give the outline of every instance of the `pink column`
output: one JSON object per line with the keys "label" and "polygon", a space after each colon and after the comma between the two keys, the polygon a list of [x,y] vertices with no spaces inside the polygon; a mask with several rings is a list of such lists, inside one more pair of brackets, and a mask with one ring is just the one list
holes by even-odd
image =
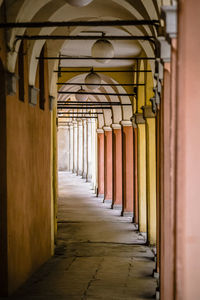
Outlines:
{"label": "pink column", "polygon": [[104,195],[104,133],[103,129],[97,129],[97,133],[98,151],[98,196],[103,197]]}
{"label": "pink column", "polygon": [[113,197],[112,208],[115,209],[122,209],[122,138],[121,125],[119,124],[112,124],[113,132],[113,140],[112,144],[113,150]]}
{"label": "pink column", "polygon": [[103,128],[104,130],[104,202],[107,202],[112,203],[112,129],[109,127],[105,127]]}
{"label": "pink column", "polygon": [[200,191],[200,160],[199,156],[200,142],[199,134],[200,124],[200,60],[199,56],[200,42],[200,36],[199,32],[200,26],[200,19],[199,15],[200,9],[200,1],[190,0],[179,0],[180,10],[179,9],[178,47],[177,78],[178,78],[176,103],[177,107],[177,116],[176,147],[177,150],[176,159],[176,246],[175,258],[176,264],[176,300],[200,299],[200,261],[199,257],[200,249],[200,201],[199,197]]}
{"label": "pink column", "polygon": [[132,122],[130,121],[123,121],[121,122],[122,126],[123,137],[122,140],[122,148],[123,172],[123,200],[122,215],[125,216],[129,216],[133,217],[133,213],[134,209],[133,205],[134,201],[134,185],[133,187],[134,181],[134,171],[133,150],[133,131]]}

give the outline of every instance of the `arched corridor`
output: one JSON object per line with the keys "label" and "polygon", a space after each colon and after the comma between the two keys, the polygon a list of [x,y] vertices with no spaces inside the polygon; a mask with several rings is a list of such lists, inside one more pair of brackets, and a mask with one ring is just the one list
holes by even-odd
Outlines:
{"label": "arched corridor", "polygon": [[200,251],[199,184],[200,162],[199,156],[200,62],[198,55],[200,47],[200,1],[194,0],[0,0],[0,297],[51,299],[123,299],[200,300],[200,262],[198,258]]}
{"label": "arched corridor", "polygon": [[47,263],[29,280],[27,284],[14,295],[11,299],[99,299],[152,299],[155,293],[156,281],[152,276],[153,269],[155,265],[153,252],[149,248],[145,246],[144,238],[136,231],[130,217],[121,217],[119,211],[109,209],[109,204],[103,204],[101,200],[97,198],[91,188],[91,184],[86,182],[81,178],[67,172],[60,172],[59,177],[58,232],[58,238],[55,256]]}

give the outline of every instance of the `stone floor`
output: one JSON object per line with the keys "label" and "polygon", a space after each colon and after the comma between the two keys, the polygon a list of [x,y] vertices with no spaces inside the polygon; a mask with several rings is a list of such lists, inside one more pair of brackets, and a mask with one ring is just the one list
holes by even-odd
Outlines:
{"label": "stone floor", "polygon": [[120,216],[120,212],[116,210],[111,210],[107,204],[103,204],[101,199],[96,198],[89,184],[79,177],[62,171],[59,176],[58,242],[55,256],[39,269],[24,286],[11,299],[58,300],[84,300],[88,299],[95,300],[99,299],[110,300],[131,300],[153,299],[155,294],[156,286],[156,282],[152,275],[155,263],[154,263],[152,251],[144,245],[144,240],[142,236],[138,234],[130,218]]}

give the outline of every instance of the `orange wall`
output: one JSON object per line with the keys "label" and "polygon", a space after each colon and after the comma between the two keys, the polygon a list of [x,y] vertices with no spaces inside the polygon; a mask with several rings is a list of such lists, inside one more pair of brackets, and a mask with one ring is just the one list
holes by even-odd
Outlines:
{"label": "orange wall", "polygon": [[[18,98],[18,93],[13,96],[7,96],[6,101],[6,128],[0,131],[0,139],[5,133],[7,137],[6,143],[1,148],[1,154],[7,146],[5,169],[1,168],[6,176],[7,194],[7,200],[5,192],[1,200],[1,214],[5,219],[1,221],[0,226],[6,228],[8,237],[7,242],[7,267],[5,261],[5,249],[0,248],[0,256],[3,257],[4,250],[4,269],[1,265],[1,285],[4,284],[4,289],[1,288],[1,295],[6,293],[6,279],[7,277],[8,292],[11,293],[17,288],[43,263],[51,256],[51,114],[49,110],[48,93],[48,72],[46,64],[45,67],[46,88],[45,99],[45,110],[41,110],[38,103],[34,108],[28,102],[28,74],[27,57],[25,54],[25,101],[21,102]],[[1,245],[6,242],[6,238],[1,235]],[[36,87],[38,87],[39,80],[37,72]],[[7,213],[7,225],[5,217]],[[4,188],[1,183],[0,188]],[[16,66],[16,73],[18,72]]]}

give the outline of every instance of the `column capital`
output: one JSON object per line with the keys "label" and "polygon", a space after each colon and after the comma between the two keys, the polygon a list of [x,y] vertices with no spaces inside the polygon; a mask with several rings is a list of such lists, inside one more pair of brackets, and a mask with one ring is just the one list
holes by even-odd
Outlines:
{"label": "column capital", "polygon": [[104,126],[103,129],[105,131],[112,131],[112,128],[108,126]]}
{"label": "column capital", "polygon": [[135,123],[138,124],[145,124],[145,120],[143,116],[143,113],[136,113],[135,116]]}
{"label": "column capital", "polygon": [[168,62],[172,61],[171,60],[171,46],[167,40],[166,40],[165,36],[158,36],[158,39],[160,43],[160,56],[161,60],[163,63]]}
{"label": "column capital", "polygon": [[113,124],[111,125],[113,129],[121,129],[121,125],[119,124]]}
{"label": "column capital", "polygon": [[104,130],[101,128],[99,128],[95,131],[100,134],[100,133],[104,133]]}
{"label": "column capital", "polygon": [[149,118],[155,118],[156,114],[152,111],[152,106],[150,105],[146,106],[143,106],[142,109],[143,109],[143,113],[144,119]]}
{"label": "column capital", "polygon": [[137,128],[136,120],[136,116],[134,114],[131,118],[131,120],[133,128]]}
{"label": "column capital", "polygon": [[128,126],[132,126],[132,122],[129,120],[123,120],[120,122],[123,127]]}
{"label": "column capital", "polygon": [[82,119],[78,120],[77,119],[77,124],[78,126],[82,126]]}
{"label": "column capital", "polygon": [[170,6],[162,6],[161,9],[161,17],[165,22],[165,31],[167,35],[171,39],[176,38],[177,36],[177,5],[172,5]]}

